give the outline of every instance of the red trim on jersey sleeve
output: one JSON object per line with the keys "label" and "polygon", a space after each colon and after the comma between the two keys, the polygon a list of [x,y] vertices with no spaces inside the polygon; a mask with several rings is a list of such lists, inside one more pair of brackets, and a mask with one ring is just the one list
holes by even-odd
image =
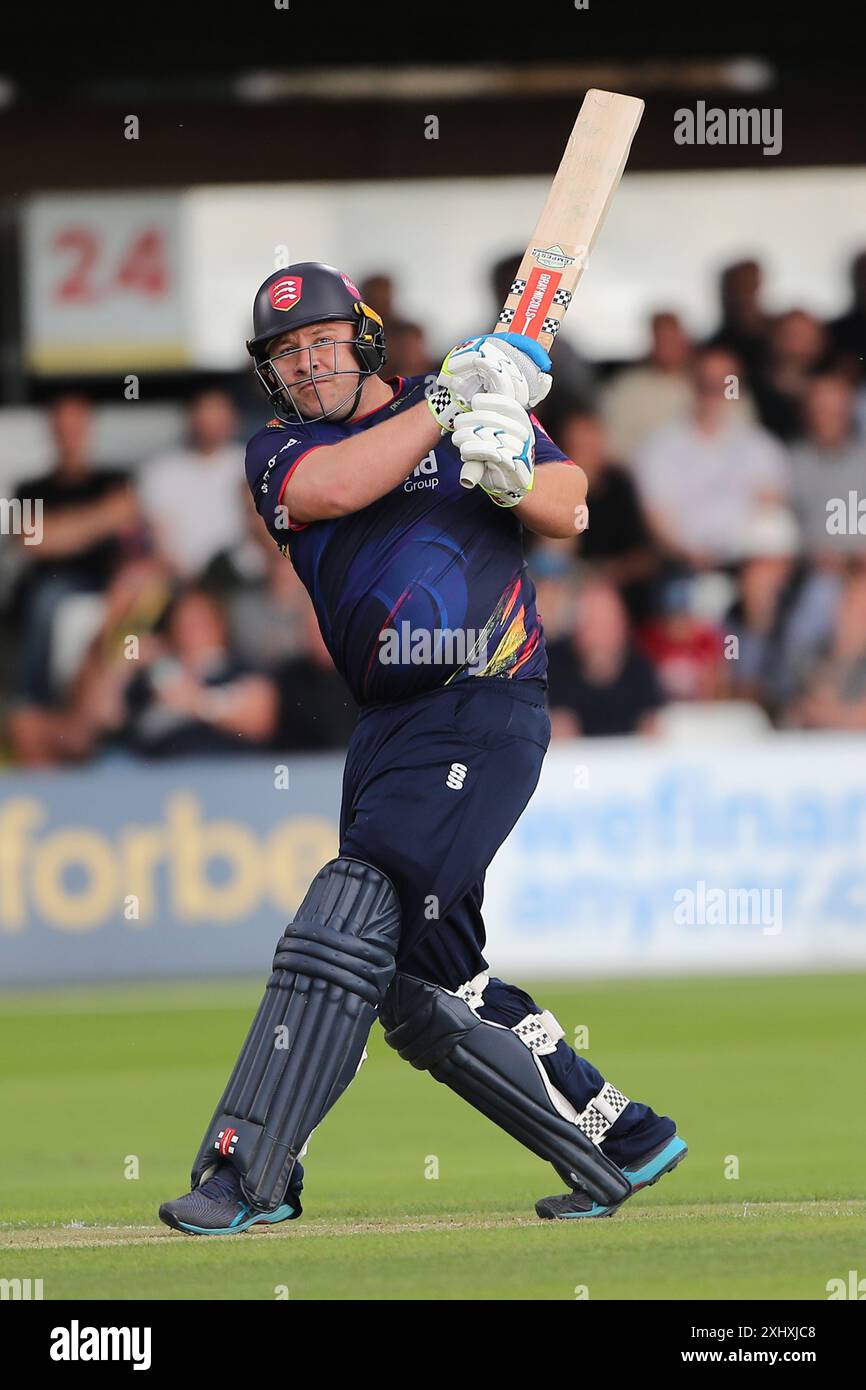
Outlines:
{"label": "red trim on jersey sleeve", "polygon": [[[300,462],[310,454],[318,449],[326,446],[322,444],[316,444],[306,450],[292,462],[282,482],[277,498],[276,506],[282,505],[285,491],[288,482]],[[298,531],[306,528],[310,523],[293,522],[289,516],[288,523],[288,531]]]}
{"label": "red trim on jersey sleeve", "polygon": [[550,462],[564,462],[574,466],[574,461],[565,457],[559,447],[533,413],[529,411],[529,417],[536,436],[536,465],[541,466]]}

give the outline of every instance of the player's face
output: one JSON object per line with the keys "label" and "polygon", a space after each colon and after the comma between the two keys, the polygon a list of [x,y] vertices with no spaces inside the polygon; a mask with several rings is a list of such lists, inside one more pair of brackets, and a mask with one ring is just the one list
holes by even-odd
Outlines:
{"label": "player's face", "polygon": [[324,414],[333,419],[342,419],[350,412],[360,377],[360,371],[353,344],[357,330],[354,324],[341,321],[326,321],[284,334],[269,347],[273,367],[290,392],[293,403],[299,414],[308,418],[317,418]]}

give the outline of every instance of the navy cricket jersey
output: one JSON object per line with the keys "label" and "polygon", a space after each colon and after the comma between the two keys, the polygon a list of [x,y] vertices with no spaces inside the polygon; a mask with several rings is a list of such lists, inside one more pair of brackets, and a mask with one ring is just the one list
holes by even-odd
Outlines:
{"label": "navy cricket jersey", "polygon": [[[250,439],[246,453],[246,477],[257,508],[275,541],[290,559],[310,595],[327,649],[359,705],[402,699],[434,687],[480,675],[510,679],[546,679],[546,657],[534,589],[523,558],[521,523],[511,510],[497,507],[481,489],[466,490],[459,485],[461,459],[449,436],[444,436],[417,464],[412,474],[381,498],[351,515],[305,523],[292,523],[282,499],[293,469],[313,450],[371,428],[423,401],[426,377],[392,379],[393,400],[346,423],[323,421],[287,424],[273,419]],[[565,458],[535,419],[536,465]]]}

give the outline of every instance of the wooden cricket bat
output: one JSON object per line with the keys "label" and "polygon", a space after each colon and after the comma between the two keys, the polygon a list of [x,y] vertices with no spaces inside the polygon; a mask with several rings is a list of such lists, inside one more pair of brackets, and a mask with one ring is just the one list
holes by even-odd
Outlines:
{"label": "wooden cricket bat", "polygon": [[[547,200],[493,331],[523,334],[533,338],[549,351],[572,299],[625,168],[632,140],[644,111],[644,102],[634,97],[593,89],[587,92],[550,189]],[[467,487],[475,486],[483,474],[483,464],[469,461],[461,469],[460,482]]]}

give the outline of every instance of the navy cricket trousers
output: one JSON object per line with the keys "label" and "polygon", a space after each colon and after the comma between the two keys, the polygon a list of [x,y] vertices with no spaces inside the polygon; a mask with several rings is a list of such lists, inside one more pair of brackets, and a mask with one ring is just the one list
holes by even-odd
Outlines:
{"label": "navy cricket trousers", "polygon": [[[479,677],[396,702],[364,707],[351,740],[344,772],[339,853],[374,864],[392,880],[401,902],[402,923],[397,969],[453,991],[487,969],[482,901],[486,869],[532,797],[551,736],[543,683]],[[622,1165],[650,1151],[676,1132],[672,1121],[633,1101],[624,1109],[601,1146],[612,1160]],[[541,1058],[552,1082],[580,1112],[605,1084],[600,1072],[561,1040],[554,1053]],[[491,977],[479,1017],[511,1027],[540,1008],[523,990]]]}

